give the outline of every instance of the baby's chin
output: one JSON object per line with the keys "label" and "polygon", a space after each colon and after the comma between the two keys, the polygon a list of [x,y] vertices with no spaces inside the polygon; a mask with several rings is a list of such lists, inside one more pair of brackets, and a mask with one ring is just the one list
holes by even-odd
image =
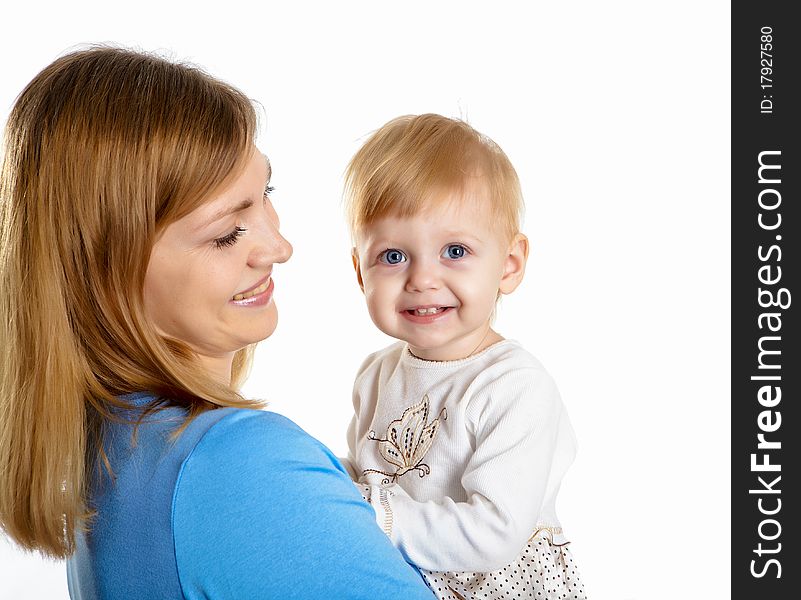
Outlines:
{"label": "baby's chin", "polygon": [[412,355],[418,358],[429,361],[438,362],[442,362],[460,360],[469,356],[469,351],[462,352],[458,349],[454,349],[449,347],[438,347],[430,348],[416,347],[409,343],[409,349]]}

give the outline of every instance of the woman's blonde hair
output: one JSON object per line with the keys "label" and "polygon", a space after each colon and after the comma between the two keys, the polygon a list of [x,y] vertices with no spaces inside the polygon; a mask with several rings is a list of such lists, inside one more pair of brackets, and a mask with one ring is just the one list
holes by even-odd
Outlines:
{"label": "woman's blonde hair", "polygon": [[195,68],[148,54],[116,48],[96,47],[62,56],[37,75],[18,97],[6,125],[0,191],[0,525],[21,547],[61,559],[74,551],[74,531],[90,513],[86,508],[87,483],[100,464],[110,468],[103,451],[102,426],[122,404],[118,396],[137,391],[150,391],[162,404],[186,407],[189,418],[217,406],[256,406],[235,391],[249,367],[252,347],[236,353],[230,388],[212,381],[185,343],[160,336],[144,314],[143,283],[154,241],[163,229],[210,198],[243,169],[254,144],[256,117],[252,103],[239,91]]}
{"label": "woman's blonde hair", "polygon": [[508,242],[519,232],[523,209],[523,201],[518,177],[509,159],[498,145],[463,121],[434,114],[402,116],[391,120],[371,135],[350,161],[345,174],[345,204],[349,226],[354,235],[363,227],[384,216],[408,217],[419,213],[429,206],[448,201],[452,198],[478,189],[491,204],[490,209],[500,231]]}

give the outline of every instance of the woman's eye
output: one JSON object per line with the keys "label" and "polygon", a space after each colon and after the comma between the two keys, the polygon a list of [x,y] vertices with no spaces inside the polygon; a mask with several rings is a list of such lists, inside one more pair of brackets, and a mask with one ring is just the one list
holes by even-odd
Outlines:
{"label": "woman's eye", "polygon": [[398,264],[405,261],[406,259],[405,255],[400,250],[394,249],[388,249],[382,253],[379,257],[380,261],[386,264],[393,265]]}
{"label": "woman's eye", "polygon": [[270,185],[267,185],[264,190],[264,194],[263,195],[265,199],[269,198],[270,194],[274,191],[274,187]]}
{"label": "woman's eye", "polygon": [[237,226],[232,232],[225,236],[214,240],[214,244],[216,248],[221,249],[225,247],[229,247],[234,245],[239,237],[247,231],[247,229],[242,227]]}
{"label": "woman's eye", "polygon": [[443,257],[454,260],[460,259],[464,257],[467,253],[466,248],[459,244],[452,244],[447,246],[443,252]]}

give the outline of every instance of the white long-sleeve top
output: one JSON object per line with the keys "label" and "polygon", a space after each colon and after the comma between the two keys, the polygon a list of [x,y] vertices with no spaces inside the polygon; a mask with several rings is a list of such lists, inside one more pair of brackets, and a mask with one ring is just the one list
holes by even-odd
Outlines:
{"label": "white long-sleeve top", "polygon": [[367,357],[355,380],[353,397],[355,414],[348,432],[350,471],[363,486],[363,492],[375,510],[378,523],[410,562],[429,571],[489,572],[506,565],[516,558],[538,527],[552,527],[554,544],[566,543],[554,507],[561,479],[574,458],[576,445],[573,429],[554,383],[539,361],[514,341],[504,340],[467,359],[440,362],[423,360],[412,355],[407,344],[400,342]]}

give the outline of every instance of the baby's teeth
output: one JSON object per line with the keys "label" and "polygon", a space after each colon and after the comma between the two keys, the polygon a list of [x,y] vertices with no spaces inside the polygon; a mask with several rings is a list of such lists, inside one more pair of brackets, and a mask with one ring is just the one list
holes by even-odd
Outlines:
{"label": "baby's teeth", "polygon": [[440,311],[442,309],[435,307],[430,307],[432,308],[428,308],[416,309],[416,313],[419,315],[434,314]]}

